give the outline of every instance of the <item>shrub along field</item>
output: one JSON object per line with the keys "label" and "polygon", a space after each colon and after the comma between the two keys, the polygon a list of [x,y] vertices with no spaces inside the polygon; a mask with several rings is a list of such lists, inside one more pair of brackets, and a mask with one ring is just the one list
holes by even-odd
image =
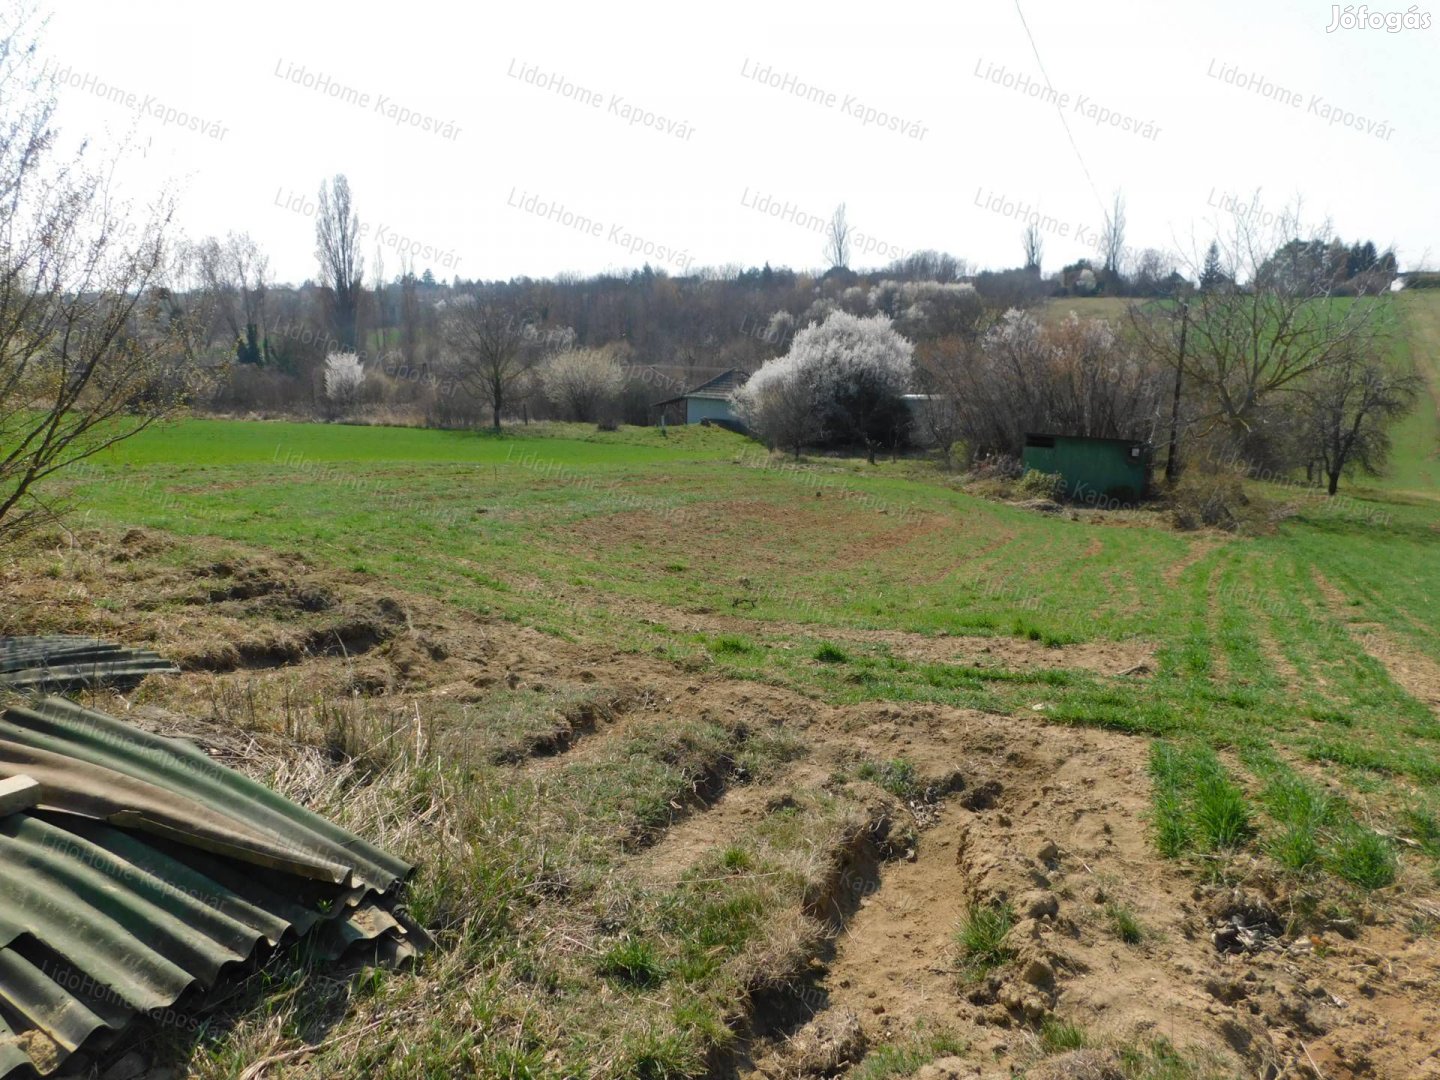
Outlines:
{"label": "shrub along field", "polygon": [[83,508],[66,531],[35,537],[0,569],[0,632],[68,630],[156,643],[185,673],[106,704],[158,706],[214,739],[215,751],[421,865],[410,905],[439,943],[416,971],[337,981],[301,963],[272,963],[191,1039],[163,1031],[143,1045],[152,1059],[206,1077],[240,1077],[257,1059],[302,1076],[800,1076],[1011,1075],[1234,1076],[1285,1066],[1295,1075],[1435,1076],[1433,981],[1440,972],[1440,515],[1430,474],[1434,416],[1401,433],[1395,479],[1332,499],[1271,485],[1272,526],[1257,536],[1173,532],[1155,512],[1048,514],[978,498],[919,461],[778,460],[730,432],[539,425],[491,434],[255,422],[184,421],[130,440],[60,486]]}

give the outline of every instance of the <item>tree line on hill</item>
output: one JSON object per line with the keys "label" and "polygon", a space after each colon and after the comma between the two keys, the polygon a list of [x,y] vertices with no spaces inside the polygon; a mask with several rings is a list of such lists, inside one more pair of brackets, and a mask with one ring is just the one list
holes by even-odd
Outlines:
{"label": "tree line on hill", "polygon": [[[0,51],[0,92],[12,107],[0,140],[0,538],[45,518],[48,505],[35,494],[45,478],[182,407],[218,412],[497,426],[516,417],[647,424],[656,418],[655,404],[726,368],[756,373],[737,405],[771,446],[852,445],[870,454],[919,442],[935,448],[947,464],[1013,460],[1028,430],[1138,438],[1171,445],[1171,464],[1229,461],[1247,469],[1324,474],[1332,491],[1347,469],[1379,467],[1386,449],[1385,424],[1414,402],[1416,382],[1384,361],[1395,326],[1387,301],[1395,256],[1282,222],[1268,238],[1243,215],[1192,267],[1156,252],[1126,254],[1123,199],[1115,199],[1095,266],[1074,265],[1047,280],[1039,235],[1028,227],[1020,268],[976,272],[958,256],[925,250],[873,271],[852,270],[843,205],[829,223],[826,271],[732,267],[672,276],[648,266],[625,274],[444,282],[407,262],[387,275],[380,248],[367,268],[355,200],[343,175],[322,184],[315,224],[318,275],[297,287],[273,282],[264,251],[245,233],[191,242],[177,237],[168,200],[142,214],[110,200],[106,170],[78,154],[60,160],[55,142],[55,98],[21,26],[6,28],[13,47]],[[1124,321],[1044,317],[1052,296],[1086,292],[1136,296]]]}

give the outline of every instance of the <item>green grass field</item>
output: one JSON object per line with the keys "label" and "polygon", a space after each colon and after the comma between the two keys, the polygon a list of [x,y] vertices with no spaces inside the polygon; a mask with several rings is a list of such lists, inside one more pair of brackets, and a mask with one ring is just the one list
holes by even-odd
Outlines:
{"label": "green grass field", "polygon": [[[192,582],[220,551],[260,551],[362,589],[413,594],[477,617],[498,642],[532,631],[585,657],[617,657],[706,684],[695,709],[671,712],[668,698],[588,744],[580,728],[637,689],[545,678],[539,687],[496,686],[472,704],[422,694],[403,703],[417,725],[415,757],[395,739],[384,696],[320,701],[326,747],[352,760],[311,803],[364,833],[391,828],[421,870],[410,907],[443,945],[419,979],[377,974],[348,991],[311,983],[303,967],[251,990],[243,1022],[183,1049],[195,1076],[236,1078],[255,1058],[290,1046],[332,1009],[350,1007],[346,1039],[300,1075],[702,1077],[742,1038],[744,999],[801,974],[845,915],[816,928],[817,898],[834,890],[839,856],[877,828],[876,791],[914,805],[933,779],[905,757],[845,745],[820,781],[777,780],[813,749],[804,727],[764,725],[748,690],[843,707],[959,705],[1014,727],[1102,728],[1149,754],[1149,809],[1134,812],[1150,850],[1224,889],[1241,887],[1263,866],[1291,896],[1352,922],[1393,885],[1428,890],[1440,874],[1440,716],[1426,694],[1440,694],[1440,509],[1429,470],[1438,423],[1427,413],[1397,431],[1395,473],[1332,499],[1273,485],[1264,494],[1292,511],[1261,536],[1174,532],[1159,515],[1051,516],[976,497],[923,461],[777,460],[730,432],[537,425],[497,435],[315,424],[187,420],[143,433],[53,486],[78,504],[73,529],[107,538],[139,525],[181,541],[110,569],[121,581]],[[714,827],[685,868],[657,872],[642,852],[692,811],[703,818],[724,784],[773,785],[773,811]],[[1002,904],[957,910],[952,965],[951,996],[1019,963],[1006,933],[1017,914]],[[902,1075],[965,1044],[943,1028],[876,1047],[851,1076]],[[1106,896],[1097,931],[1142,954],[1182,935],[1150,929],[1163,913]],[[70,612],[96,581],[59,545],[25,555]],[[1125,1077],[1215,1077],[1162,1042],[1120,1051]],[[1440,299],[1406,297],[1410,363],[1434,378]],[[237,671],[228,684],[188,672],[218,717],[266,699]],[[1092,1045],[1077,1019],[1050,1017],[1035,1028],[1037,1055]],[[418,750],[421,708],[438,721],[462,716],[433,761]],[[158,623],[194,610],[191,601],[160,594],[137,607]],[[371,1012],[403,1018],[376,1036],[360,1025]],[[951,875],[956,857],[937,848],[920,854]],[[701,700],[733,687],[729,710]],[[1124,785],[1146,785],[1143,755]],[[917,840],[900,829],[889,858]],[[532,756],[561,746],[548,769]]]}
{"label": "green grass field", "polygon": [[[1440,576],[1434,510],[1366,490],[1337,504],[1306,496],[1274,536],[1246,540],[1188,536],[1157,527],[1108,527],[1039,515],[965,495],[904,461],[866,468],[845,460],[796,467],[768,460],[740,437],[708,429],[597,435],[577,429],[505,436],[317,425],[188,421],[135,438],[106,456],[74,490],[93,523],[146,526],[278,549],[569,638],[673,658],[842,700],[935,700],[1005,712],[1043,698],[1053,719],[1165,734],[1192,730],[1230,744],[1276,741],[1316,758],[1330,752],[1325,718],[1345,716],[1347,733],[1381,775],[1428,782],[1440,777],[1440,745],[1397,739],[1400,731],[1431,731],[1435,720],[1353,638],[1346,621],[1380,624],[1417,652],[1440,661]],[[1156,647],[1156,677],[1124,684],[1064,667],[1018,673],[907,659],[880,638],[848,645],[846,663],[817,664],[811,656],[831,635],[857,630],[1030,639],[1049,645],[1144,642]],[[725,635],[685,633],[650,618],[664,609],[715,614],[731,621]],[[1339,614],[1327,604],[1315,575],[1347,596],[1350,606]],[[1277,655],[1294,671],[1288,682],[1276,676]]]}

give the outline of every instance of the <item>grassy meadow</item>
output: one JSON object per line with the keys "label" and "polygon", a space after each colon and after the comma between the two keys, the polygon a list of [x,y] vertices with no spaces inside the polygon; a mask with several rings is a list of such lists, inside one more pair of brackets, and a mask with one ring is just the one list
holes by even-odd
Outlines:
{"label": "grassy meadow", "polygon": [[[318,1054],[315,1076],[713,1076],[736,1040],[736,1002],[774,992],[773,976],[820,952],[813,923],[836,870],[816,853],[848,850],[878,829],[875,807],[853,785],[870,784],[916,807],[931,780],[902,758],[857,761],[697,844],[688,868],[632,869],[636,855],[723,783],[764,784],[805,757],[804,735],[754,726],[743,714],[769,689],[827,706],[958,706],[997,718],[1137,735],[1146,749],[1131,781],[1152,789],[1138,822],[1154,852],[1215,878],[1218,858],[1246,858],[1296,882],[1328,881],[1361,899],[1440,878],[1440,716],[1428,693],[1440,693],[1440,507],[1435,497],[1437,414],[1427,407],[1397,430],[1394,472],[1380,481],[1344,485],[1342,499],[1270,484],[1262,493],[1281,513],[1260,536],[1176,532],[1150,511],[1048,515],[977,497],[923,461],[773,460],[752,442],[714,428],[597,430],[577,425],[534,425],[487,433],[192,419],[149,430],[53,486],[81,508],[71,527],[113,536],[139,526],[177,541],[149,559],[179,576],[191,542],[264,552],[592,654],[636,658],[733,694],[701,720],[671,716],[662,701],[587,752],[582,728],[612,706],[582,686],[546,686],[543,697],[501,687],[469,712],[465,768],[420,763],[366,787],[360,755],[309,801],[359,829],[380,822],[422,866],[411,908],[443,943],[423,982],[379,973],[351,991],[302,1000],[303,970],[257,990],[247,1021],[209,1036],[192,1075],[235,1078],[259,1055],[321,1037],[343,997],[354,1042]],[[970,909],[958,926],[952,976],[960,987],[1014,963],[1007,907]],[[1400,298],[1412,334],[1401,357],[1440,387],[1440,295]],[[875,1049],[853,1076],[900,1076],[965,1043],[942,1031]],[[1123,1049],[1124,1076],[1218,1077],[1158,1042]],[[1105,901],[1105,932],[1132,949],[1154,939],[1129,908]],[[1049,1018],[1035,1030],[1045,1053],[1090,1045],[1086,1033]],[[537,746],[569,748],[581,748],[525,772]],[[404,1023],[371,1036],[382,1006]],[[63,586],[74,570],[34,555]],[[184,605],[161,596],[148,603],[161,614]],[[403,823],[425,806],[423,832]],[[354,731],[330,741],[356,751]],[[897,829],[895,851],[916,842]]]}

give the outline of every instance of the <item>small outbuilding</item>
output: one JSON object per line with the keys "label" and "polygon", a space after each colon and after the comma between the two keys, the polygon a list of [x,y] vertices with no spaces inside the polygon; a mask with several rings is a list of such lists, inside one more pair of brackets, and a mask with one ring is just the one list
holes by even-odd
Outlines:
{"label": "small outbuilding", "polygon": [[684,405],[684,422],[688,424],[702,423],[707,421],[734,429],[742,428],[743,423],[731,402],[731,395],[748,381],[749,373],[739,369],[730,369],[676,397],[655,403],[654,407],[660,409],[664,415],[670,407]]}
{"label": "small outbuilding", "polygon": [[1049,434],[1026,434],[1022,458],[1025,468],[1061,476],[1066,497],[1078,502],[1111,506],[1133,504],[1148,495],[1154,450],[1146,441]]}

